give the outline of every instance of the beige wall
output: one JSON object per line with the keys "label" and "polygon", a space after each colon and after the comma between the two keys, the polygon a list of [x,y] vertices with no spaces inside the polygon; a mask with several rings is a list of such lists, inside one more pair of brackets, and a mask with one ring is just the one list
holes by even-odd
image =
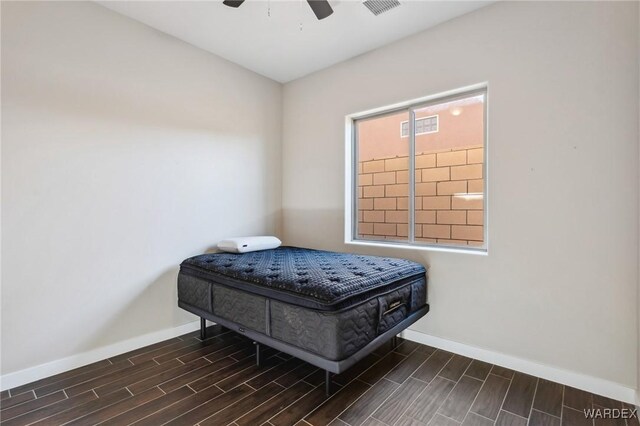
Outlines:
{"label": "beige wall", "polygon": [[279,233],[281,197],[281,85],[90,2],[2,3],[2,374],[12,372],[137,336],[183,324],[196,318],[176,308],[176,276],[178,263],[185,257],[201,253],[225,236]]}
{"label": "beige wall", "polygon": [[[284,85],[283,208],[284,237],[287,244],[412,258],[430,266],[430,314],[412,327],[418,331],[622,384],[635,389],[638,363],[638,119],[638,3],[631,2],[508,2],[492,5],[419,34]],[[454,253],[368,248],[344,245],[344,119],[346,115],[486,81],[489,85],[488,204],[489,255],[483,256]]]}

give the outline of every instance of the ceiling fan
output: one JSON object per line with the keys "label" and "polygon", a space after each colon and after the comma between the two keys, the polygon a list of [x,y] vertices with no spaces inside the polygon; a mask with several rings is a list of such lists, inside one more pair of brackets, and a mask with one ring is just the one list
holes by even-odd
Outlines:
{"label": "ceiling fan", "polygon": [[[327,0],[307,0],[307,2],[316,16],[319,21],[329,16],[334,12]],[[237,8],[246,0],[224,0],[223,4],[230,7]]]}

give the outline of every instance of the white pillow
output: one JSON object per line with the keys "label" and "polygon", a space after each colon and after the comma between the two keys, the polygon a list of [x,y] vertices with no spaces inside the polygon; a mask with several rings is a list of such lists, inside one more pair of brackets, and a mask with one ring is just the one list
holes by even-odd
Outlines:
{"label": "white pillow", "polygon": [[223,251],[234,253],[243,253],[255,251],[273,249],[279,247],[282,243],[279,239],[273,236],[256,236],[252,237],[242,237],[226,239],[218,243],[218,248]]}

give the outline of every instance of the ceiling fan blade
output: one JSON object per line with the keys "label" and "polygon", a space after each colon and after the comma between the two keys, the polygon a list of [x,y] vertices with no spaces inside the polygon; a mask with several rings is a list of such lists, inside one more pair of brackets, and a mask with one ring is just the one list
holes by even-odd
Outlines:
{"label": "ceiling fan blade", "polygon": [[334,12],[327,0],[306,0],[316,16],[319,21],[329,16]]}
{"label": "ceiling fan blade", "polygon": [[235,8],[237,8],[246,0],[224,0],[223,3],[224,5]]}

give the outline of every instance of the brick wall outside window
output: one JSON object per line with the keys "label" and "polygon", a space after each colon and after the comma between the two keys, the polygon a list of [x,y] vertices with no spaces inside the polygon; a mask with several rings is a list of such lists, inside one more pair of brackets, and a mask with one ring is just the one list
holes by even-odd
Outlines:
{"label": "brick wall outside window", "polygon": [[[443,244],[479,246],[483,245],[483,146],[479,145],[436,152],[423,152],[416,155],[415,222],[415,240],[421,242],[435,242]],[[359,164],[358,187],[358,238],[382,240],[406,240],[408,236],[408,156],[400,156],[362,161]]]}

